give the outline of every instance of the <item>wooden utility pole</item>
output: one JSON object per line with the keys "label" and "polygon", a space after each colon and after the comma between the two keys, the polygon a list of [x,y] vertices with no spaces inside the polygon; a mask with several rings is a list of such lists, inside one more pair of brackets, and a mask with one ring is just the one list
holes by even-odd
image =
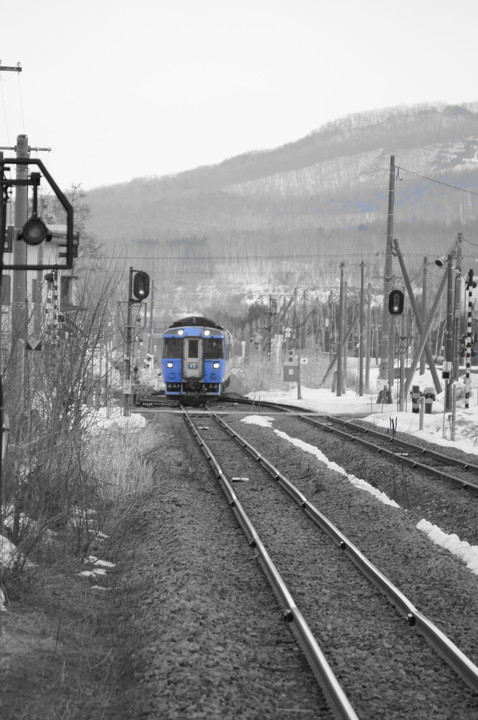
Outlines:
{"label": "wooden utility pole", "polygon": [[393,231],[394,209],[395,177],[395,156],[391,156],[390,160],[389,183],[388,209],[387,224],[387,234],[385,260],[383,290],[383,305],[382,328],[379,375],[379,379],[382,385],[388,382],[390,390],[393,384],[393,369],[389,365],[391,318],[388,309],[388,301],[391,290],[393,250]]}
{"label": "wooden utility pole", "polygon": [[[25,270],[14,270],[12,274],[12,311],[11,315],[12,323],[12,364],[11,397],[15,398],[17,408],[24,410],[24,377],[26,345],[28,330],[27,274]],[[16,181],[25,181],[25,185],[17,185],[15,191],[15,211],[14,218],[15,228],[22,228],[28,219],[28,191],[26,183],[28,176],[28,165],[18,164],[16,168]],[[13,266],[27,264],[27,244],[23,241],[13,240]],[[17,136],[16,155],[18,159],[29,159],[28,138],[25,134]]]}
{"label": "wooden utility pole", "polygon": [[152,355],[154,351],[153,334],[154,327],[153,323],[154,309],[154,296],[155,284],[153,280],[151,283],[151,290],[149,308],[150,306],[149,319],[149,327],[147,347],[147,352]]}
{"label": "wooden utility pole", "polygon": [[337,372],[336,395],[338,397],[342,396],[343,382],[343,353],[344,329],[345,325],[344,320],[344,298],[345,294],[344,287],[344,263],[340,263],[340,295],[339,310],[338,333],[337,362]]}
{"label": "wooden utility pole", "polygon": [[[27,271],[14,268],[28,263],[28,244],[15,238],[13,243],[12,254],[13,259],[12,282],[12,366],[13,370],[11,383],[9,391],[15,399],[17,406],[23,410],[25,357],[25,350],[28,337],[28,294]],[[17,163],[16,168],[14,227],[18,230],[22,228],[28,219],[28,181],[29,167],[27,163]],[[17,136],[17,143],[15,147],[0,146],[0,150],[14,150],[18,159],[29,160],[31,150],[40,151],[49,151],[51,148],[31,148],[28,144],[28,139],[27,135],[22,134]],[[37,251],[42,253],[42,248],[38,247]],[[5,69],[0,66],[0,70]]]}
{"label": "wooden utility pole", "polygon": [[453,376],[453,359],[454,361],[453,344],[454,316],[454,296],[455,288],[454,277],[456,254],[455,249],[448,255],[446,276],[447,278],[447,303],[446,322],[445,345],[445,360],[449,368],[447,380],[445,384],[445,410],[450,412],[451,406],[451,394],[450,389]]}
{"label": "wooden utility pole", "polygon": [[[421,316],[422,323],[426,325],[427,317],[427,296],[428,286],[427,269],[428,259],[425,255],[423,262],[422,289]],[[426,367],[425,362],[425,353],[422,353],[420,360],[420,364],[419,375],[424,375]]]}
{"label": "wooden utility pole", "polygon": [[453,341],[453,379],[457,381],[459,377],[460,359],[460,352],[461,320],[464,307],[464,279],[461,271],[462,259],[462,244],[463,236],[459,232],[457,236],[456,247],[455,280],[454,301]]}
{"label": "wooden utility pole", "polygon": [[[2,305],[3,293],[2,281],[3,269],[3,259],[4,247],[0,247],[0,252],[0,340],[0,535],[4,535],[3,518],[4,497],[3,486],[3,460],[6,444],[6,440],[4,437],[4,430],[5,422],[4,413],[3,390],[2,376],[3,372],[1,333]],[[3,227],[3,208],[4,204],[3,199],[3,187],[0,187],[0,191],[2,195],[0,195],[0,228]],[[0,151],[0,163],[3,162],[3,152]]]}
{"label": "wooden utility pole", "polygon": [[133,333],[132,328],[133,283],[133,267],[129,267],[128,290],[127,315],[127,322],[125,328],[125,346],[123,372],[123,416],[130,416],[130,399],[132,392],[131,369],[131,360]]}
{"label": "wooden utility pole", "polygon": [[365,389],[368,394],[370,391],[370,363],[373,352],[372,323],[372,311],[371,307],[372,293],[372,285],[369,281],[367,292],[367,311],[366,334],[366,343],[365,366]]}
{"label": "wooden utility pole", "polygon": [[359,342],[359,396],[363,396],[364,390],[363,374],[364,366],[364,311],[365,313],[364,304],[364,268],[365,264],[362,260],[361,265],[360,297],[360,304],[359,313],[360,319]]}

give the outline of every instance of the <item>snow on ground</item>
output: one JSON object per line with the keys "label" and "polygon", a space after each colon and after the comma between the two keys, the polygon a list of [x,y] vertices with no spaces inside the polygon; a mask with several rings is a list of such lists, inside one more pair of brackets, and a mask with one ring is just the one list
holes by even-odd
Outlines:
{"label": "snow on ground", "polygon": [[[451,412],[444,412],[444,393],[442,392],[432,404],[432,412],[422,414],[423,430],[420,430],[420,413],[412,413],[412,404],[411,397],[407,397],[405,411],[400,412],[396,401],[390,404],[377,403],[378,392],[360,396],[354,391],[348,390],[339,397],[329,389],[311,389],[301,386],[301,399],[297,398],[297,387],[295,383],[287,383],[287,390],[262,391],[250,393],[249,397],[255,400],[290,404],[322,414],[335,415],[357,415],[379,427],[389,428],[392,420],[397,430],[439,445],[454,447],[468,453],[478,454],[478,374],[471,374],[472,390],[468,409],[464,409],[464,386],[462,378],[457,384],[457,403],[455,423],[455,440],[451,440],[451,426],[452,416]],[[422,392],[427,387],[433,387],[432,375],[428,372],[417,377],[412,384],[419,385]],[[372,378],[372,383],[376,383],[376,377]]]}
{"label": "snow on ground", "polygon": [[[413,413],[411,398],[407,398],[404,411],[399,412],[397,402],[386,404],[377,403],[378,392],[360,396],[354,391],[348,390],[340,396],[328,389],[311,389],[302,386],[299,400],[296,383],[288,383],[285,390],[252,392],[248,396],[258,401],[283,403],[327,415],[357,415],[379,427],[391,428],[392,422],[396,430],[438,445],[457,448],[468,453],[478,454],[478,375],[471,374],[472,390],[468,410],[465,406],[463,378],[457,382],[457,400],[455,414],[444,410],[444,393],[439,394],[433,403],[431,413]],[[460,558],[472,572],[478,575],[478,546],[473,546],[455,534],[447,534],[427,519],[423,519],[416,525],[429,539]],[[347,474],[344,469],[330,462],[319,449],[302,442],[272,428],[273,418],[261,414],[244,418],[244,422],[255,423],[270,428],[286,440],[316,455],[318,459],[344,475],[360,489],[373,493],[374,488],[364,481]],[[427,387],[433,387],[433,380],[429,372],[415,378],[413,384],[419,385],[421,392]],[[389,498],[377,496],[380,501],[400,507]],[[454,423],[454,439],[452,440],[452,423]]]}
{"label": "snow on ground", "polygon": [[146,418],[142,415],[138,413],[133,413],[125,417],[122,408],[116,407],[102,407],[94,411],[85,419],[89,432],[94,433],[106,429],[127,429],[138,430],[146,426]]}

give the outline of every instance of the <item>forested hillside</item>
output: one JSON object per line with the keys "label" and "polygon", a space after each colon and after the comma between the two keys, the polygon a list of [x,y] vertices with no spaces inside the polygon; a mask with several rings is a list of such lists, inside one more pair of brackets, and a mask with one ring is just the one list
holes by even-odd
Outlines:
{"label": "forested hillside", "polygon": [[461,231],[470,242],[478,242],[478,104],[456,106],[434,105],[395,108],[354,115],[327,124],[302,139],[273,150],[244,154],[213,166],[201,167],[173,176],[134,179],[128,183],[94,189],[87,194],[91,212],[88,228],[104,243],[105,255],[144,259],[155,276],[169,279],[225,274],[232,278],[261,276],[288,283],[292,275],[311,273],[316,278],[339,262],[357,263],[363,259],[370,263],[377,253],[383,254],[386,236],[390,155],[394,155],[397,168],[394,231],[411,266],[419,266],[424,255],[443,254]]}

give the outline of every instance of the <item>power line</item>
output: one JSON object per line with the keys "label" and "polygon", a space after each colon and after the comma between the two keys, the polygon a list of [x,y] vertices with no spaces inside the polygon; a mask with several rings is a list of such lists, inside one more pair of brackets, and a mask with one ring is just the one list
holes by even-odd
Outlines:
{"label": "power line", "polygon": [[401,166],[396,166],[397,171],[401,170],[408,173],[424,179],[430,182],[445,186],[449,188],[454,190],[464,192],[473,195],[478,196],[478,192],[450,184],[424,175],[407,169]]}
{"label": "power line", "polygon": [[383,255],[384,251],[373,251],[366,253],[318,253],[300,255],[296,254],[282,255],[258,255],[246,257],[236,256],[195,256],[191,255],[183,256],[161,256],[157,255],[149,256],[133,256],[129,255],[117,256],[95,256],[95,259],[102,260],[115,260],[142,261],[146,260],[159,261],[167,260],[180,261],[201,261],[222,260],[232,262],[253,262],[257,260],[261,260],[280,259],[289,261],[296,259],[309,259],[311,258],[319,260],[326,257],[330,257],[335,258],[344,256],[347,257],[362,257],[369,256],[378,257]]}

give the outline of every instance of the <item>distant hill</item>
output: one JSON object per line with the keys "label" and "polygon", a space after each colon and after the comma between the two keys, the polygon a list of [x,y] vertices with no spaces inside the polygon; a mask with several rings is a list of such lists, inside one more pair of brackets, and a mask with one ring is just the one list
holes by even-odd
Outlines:
{"label": "distant hill", "polygon": [[130,182],[91,190],[86,197],[92,212],[86,229],[98,235],[110,254],[144,259],[155,272],[178,277],[187,272],[199,275],[223,267],[244,269],[243,259],[251,273],[285,275],[302,258],[302,271],[310,267],[309,257],[324,265],[342,260],[354,262],[385,250],[390,155],[394,155],[397,168],[394,231],[403,251],[419,262],[424,254],[444,253],[459,232],[477,243],[478,194],[478,103],[466,105],[423,105],[391,108],[351,115],[327,124],[299,140],[272,150],[243,154],[216,165],[200,167],[172,176],[134,179]]}

